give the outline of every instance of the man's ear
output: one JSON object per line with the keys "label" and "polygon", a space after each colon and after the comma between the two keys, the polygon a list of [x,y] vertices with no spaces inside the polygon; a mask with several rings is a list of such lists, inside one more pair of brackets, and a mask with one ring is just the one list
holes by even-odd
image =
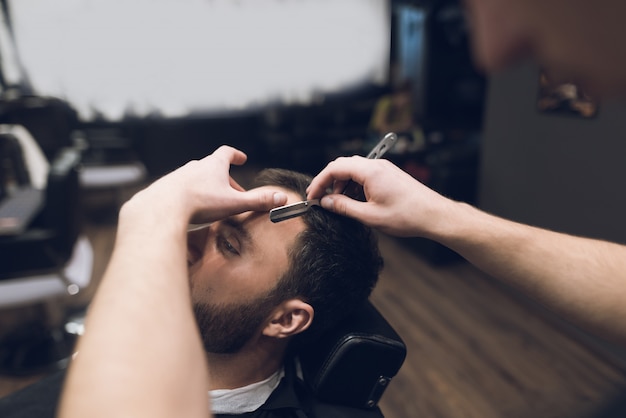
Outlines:
{"label": "man's ear", "polygon": [[305,302],[299,299],[290,299],[281,303],[278,307],[274,309],[269,321],[263,330],[263,335],[278,338],[287,338],[300,333],[307,329],[311,325],[314,315],[314,310],[312,306]]}

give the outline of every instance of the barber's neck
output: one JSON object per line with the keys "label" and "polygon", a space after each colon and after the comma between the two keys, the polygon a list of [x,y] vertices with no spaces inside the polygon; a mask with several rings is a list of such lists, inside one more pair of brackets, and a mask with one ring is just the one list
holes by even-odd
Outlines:
{"label": "barber's neck", "polygon": [[238,352],[230,354],[211,353],[207,352],[207,359],[210,379],[209,390],[238,388],[267,379],[281,367],[283,363],[286,349],[286,342],[262,336],[251,340]]}

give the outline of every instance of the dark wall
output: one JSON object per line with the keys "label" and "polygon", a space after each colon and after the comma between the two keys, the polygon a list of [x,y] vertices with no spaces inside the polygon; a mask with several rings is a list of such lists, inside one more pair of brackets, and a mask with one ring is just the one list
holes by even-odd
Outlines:
{"label": "dark wall", "polygon": [[626,243],[626,195],[624,191],[626,180],[626,105],[614,103],[601,103],[597,118],[589,119],[540,113],[537,109],[538,69],[529,65],[492,78],[488,96],[482,154],[480,198],[480,206],[486,210],[510,219],[565,232],[606,239]]}

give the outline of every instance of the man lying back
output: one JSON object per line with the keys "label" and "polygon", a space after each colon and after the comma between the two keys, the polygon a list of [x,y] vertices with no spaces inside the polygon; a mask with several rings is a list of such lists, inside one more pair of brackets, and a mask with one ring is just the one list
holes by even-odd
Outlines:
{"label": "man lying back", "polygon": [[[377,280],[382,263],[374,233],[359,222],[314,207],[303,216],[273,224],[266,210],[250,211],[224,217],[205,227],[186,233],[181,241],[179,231],[171,235],[161,233],[171,219],[163,218],[149,228],[155,233],[132,239],[125,232],[127,213],[122,210],[115,252],[96,299],[105,300],[90,311],[85,339],[100,341],[101,326],[92,332],[91,317],[100,305],[105,319],[119,315],[120,302],[110,297],[103,299],[102,293],[120,257],[126,267],[141,262],[139,269],[148,275],[119,281],[117,292],[136,292],[135,307],[129,314],[144,318],[149,325],[145,335],[162,330],[151,349],[137,352],[139,367],[156,367],[151,380],[142,383],[148,394],[150,384],[173,377],[156,372],[165,363],[182,361],[182,368],[201,369],[209,378],[199,383],[180,375],[180,384],[188,386],[182,392],[196,392],[200,384],[214,414],[272,417],[305,416],[380,416],[380,410],[367,411],[322,404],[315,400],[296,373],[294,353],[299,345],[311,342],[366,301]],[[54,414],[62,376],[57,376],[0,401],[1,416],[42,416]],[[269,206],[303,200],[311,177],[292,171],[269,169],[258,174],[253,192],[263,196],[286,196],[287,200],[272,202]],[[178,251],[181,245],[187,261],[187,311],[175,301],[184,296],[166,290],[169,280],[162,284],[157,276],[177,266],[163,262]],[[101,346],[97,346],[98,365],[90,374],[106,374],[109,379],[122,380],[136,372],[126,362],[113,360]],[[146,213],[132,213],[135,223],[155,209],[180,205],[164,192],[160,201],[146,200],[145,194],[155,192],[149,188],[135,197]],[[201,360],[193,363],[194,351],[189,364],[184,358],[189,347],[178,345],[185,331],[199,336],[204,353]],[[163,245],[162,257],[139,260],[119,251],[120,247],[149,250],[154,245]],[[143,331],[140,327],[123,339],[124,330],[110,329],[119,340],[128,340],[128,350],[134,350],[133,339],[141,337]],[[166,176],[156,183],[177,180],[160,189],[166,191],[180,180],[180,171],[198,168],[191,164]],[[164,288],[155,290],[162,296],[155,302],[143,297],[156,289],[151,287],[145,292],[133,282]],[[76,363],[93,353],[81,340]],[[195,213],[193,219],[207,220],[205,213]],[[96,403],[86,403],[83,408],[96,409]],[[186,405],[172,394],[175,403],[181,402],[181,412]],[[195,317],[198,327],[188,327]],[[230,184],[241,192],[240,188],[230,179]],[[188,344],[196,344],[192,337]]]}

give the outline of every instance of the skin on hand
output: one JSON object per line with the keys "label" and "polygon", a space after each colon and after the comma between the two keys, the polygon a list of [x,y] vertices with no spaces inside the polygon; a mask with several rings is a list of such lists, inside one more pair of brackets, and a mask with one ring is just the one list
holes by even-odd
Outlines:
{"label": "skin on hand", "polygon": [[[398,236],[419,236],[428,237],[443,224],[443,220],[454,202],[433,191],[387,160],[381,159],[374,160],[356,156],[352,157],[342,157],[332,162],[314,178],[308,190],[308,199],[321,198],[321,205],[328,210],[357,219],[366,224],[387,233]],[[366,202],[354,200],[340,193],[349,179],[363,185]],[[324,195],[328,188],[333,190],[332,194]]]}
{"label": "skin on hand", "polygon": [[[623,301],[626,296],[623,274],[626,269],[626,246],[577,237],[532,227],[505,220],[482,212],[464,203],[450,200],[431,190],[386,160],[370,160],[360,157],[338,158],[327,166],[312,182],[308,191],[308,199],[323,197],[322,206],[337,213],[355,218],[386,233],[398,236],[420,236],[434,240],[457,252],[470,262],[493,277],[498,278],[520,290],[584,329],[620,344],[626,344],[626,326],[613,320],[626,314]],[[367,202],[360,202],[338,193],[349,179],[363,185]],[[333,192],[324,196],[326,189],[331,188]]]}
{"label": "skin on hand", "polygon": [[242,165],[246,159],[245,153],[224,145],[202,160],[192,162],[163,177],[136,195],[124,205],[120,213],[115,249],[86,319],[87,332],[81,337],[78,347],[80,355],[71,363],[65,385],[59,414],[62,418],[125,416],[208,416],[207,388],[209,384],[205,356],[192,309],[187,262],[187,227],[190,220],[197,219],[203,222],[215,221],[245,211],[265,211],[287,202],[287,194],[269,189],[245,191],[229,176],[230,164]]}
{"label": "skin on hand", "polygon": [[158,180],[132,198],[123,208],[124,212],[139,212],[138,217],[145,210],[164,212],[162,215],[179,217],[186,223],[192,221],[196,223],[211,222],[247,211],[266,211],[286,203],[287,197],[284,193],[261,189],[246,191],[229,176],[230,165],[243,165],[248,157],[241,151],[229,146],[221,146],[213,153],[200,160],[191,161]]}

